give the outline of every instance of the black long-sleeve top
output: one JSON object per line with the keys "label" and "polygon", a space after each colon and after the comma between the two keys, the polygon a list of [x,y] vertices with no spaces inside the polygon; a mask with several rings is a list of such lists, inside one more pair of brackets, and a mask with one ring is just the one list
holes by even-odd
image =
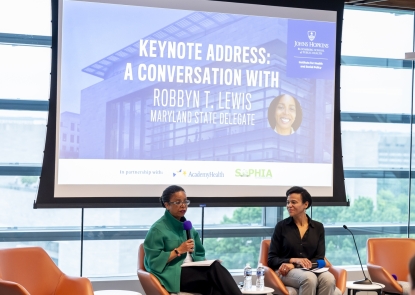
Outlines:
{"label": "black long-sleeve top", "polygon": [[309,227],[301,240],[300,232],[292,217],[287,218],[277,223],[272,236],[268,256],[268,266],[274,270],[276,270],[280,267],[282,263],[289,263],[290,258],[306,258],[313,262],[315,262],[320,259],[324,259],[325,253],[325,238],[324,227],[322,223],[313,220],[307,215]]}

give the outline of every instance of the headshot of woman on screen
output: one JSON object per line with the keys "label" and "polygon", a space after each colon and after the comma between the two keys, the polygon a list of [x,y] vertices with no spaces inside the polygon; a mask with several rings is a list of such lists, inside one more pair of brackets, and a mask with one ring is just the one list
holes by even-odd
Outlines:
{"label": "headshot of woman on screen", "polygon": [[290,135],[295,133],[300,126],[302,121],[302,110],[300,105],[297,99],[290,95],[286,94],[282,94],[273,99],[269,106],[268,111],[268,119],[270,127],[277,133],[281,135]]}

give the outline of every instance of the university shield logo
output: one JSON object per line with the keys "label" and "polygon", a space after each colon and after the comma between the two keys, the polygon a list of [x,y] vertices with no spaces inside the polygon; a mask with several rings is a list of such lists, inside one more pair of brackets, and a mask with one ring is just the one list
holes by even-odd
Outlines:
{"label": "university shield logo", "polygon": [[314,31],[308,31],[308,37],[310,41],[313,41],[314,40],[316,36],[316,32]]}

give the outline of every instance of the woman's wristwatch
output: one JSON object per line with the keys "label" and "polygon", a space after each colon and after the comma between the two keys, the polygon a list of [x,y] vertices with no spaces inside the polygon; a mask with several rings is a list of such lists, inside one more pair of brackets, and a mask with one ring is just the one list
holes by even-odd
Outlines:
{"label": "woman's wristwatch", "polygon": [[174,251],[177,255],[177,256],[181,256],[180,252],[176,249],[178,248],[175,248]]}

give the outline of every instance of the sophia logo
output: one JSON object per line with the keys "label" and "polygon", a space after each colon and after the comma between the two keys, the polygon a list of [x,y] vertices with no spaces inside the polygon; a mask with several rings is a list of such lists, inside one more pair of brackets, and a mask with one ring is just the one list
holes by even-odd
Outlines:
{"label": "sophia logo", "polygon": [[239,168],[235,170],[235,177],[245,177],[264,178],[272,178],[272,173],[270,169],[239,169]]}
{"label": "sophia logo", "polygon": [[308,37],[310,41],[313,41],[314,40],[316,36],[316,32],[314,31],[308,31]]}

